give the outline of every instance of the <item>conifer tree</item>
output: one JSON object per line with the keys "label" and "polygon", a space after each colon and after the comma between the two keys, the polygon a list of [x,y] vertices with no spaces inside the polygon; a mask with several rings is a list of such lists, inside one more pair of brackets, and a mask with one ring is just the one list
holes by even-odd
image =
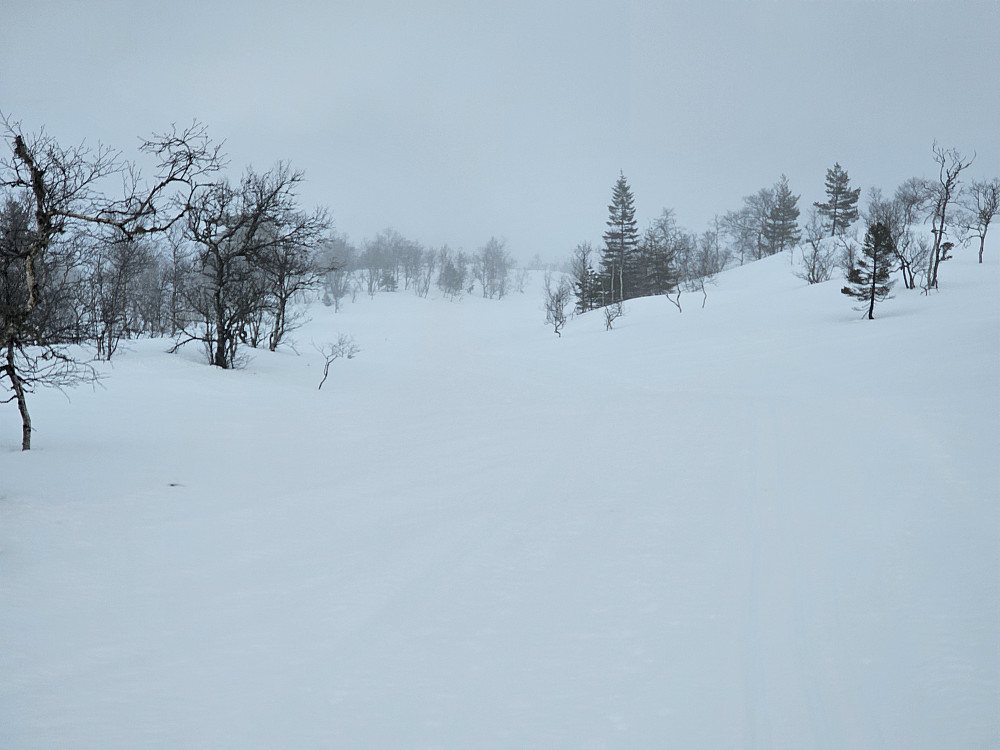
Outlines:
{"label": "conifer tree", "polygon": [[589,242],[584,242],[577,245],[571,260],[570,269],[574,293],[577,297],[576,312],[582,313],[600,307],[600,281],[592,266],[591,258],[593,250]]}
{"label": "conifer tree", "polygon": [[634,281],[632,296],[643,296],[667,294],[673,291],[678,281],[677,253],[683,234],[678,226],[671,209],[664,209],[661,214],[646,230],[638,246],[636,253],[637,274]]}
{"label": "conifer tree", "polygon": [[606,295],[603,304],[629,299],[634,281],[631,277],[639,238],[635,215],[634,197],[622,172],[616,183],[613,192],[612,202],[609,206],[608,230],[604,234],[605,247],[602,255],[600,271],[601,283]]}
{"label": "conifer tree", "polygon": [[828,200],[824,203],[815,202],[814,205],[825,220],[829,236],[833,237],[844,233],[852,224],[858,220],[858,202],[861,188],[851,188],[848,173],[836,162],[833,167],[827,170],[825,189]]}
{"label": "conifer tree", "polygon": [[873,314],[876,303],[888,298],[893,284],[889,277],[894,261],[893,241],[891,231],[887,225],[881,222],[876,222],[869,226],[861,252],[847,276],[848,285],[842,288],[842,293],[855,298],[861,303],[856,309],[863,312],[867,311],[867,319],[873,319]]}
{"label": "conifer tree", "polygon": [[786,175],[782,175],[780,179],[775,185],[773,191],[773,201],[763,227],[769,254],[775,254],[795,246],[801,240],[801,231],[797,222],[800,212],[797,206],[798,196],[791,193]]}

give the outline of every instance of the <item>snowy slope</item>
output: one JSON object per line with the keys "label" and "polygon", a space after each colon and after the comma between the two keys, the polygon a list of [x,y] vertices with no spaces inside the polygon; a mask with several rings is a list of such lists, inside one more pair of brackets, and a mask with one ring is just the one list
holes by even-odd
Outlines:
{"label": "snowy slope", "polygon": [[[294,352],[255,353],[246,370],[225,373],[203,365],[196,350],[167,356],[164,342],[136,342],[114,364],[102,389],[35,395],[36,450],[22,455],[15,409],[0,410],[0,748],[512,748],[987,748],[999,741],[1000,709],[1000,267],[989,250],[985,267],[960,257],[942,268],[942,291],[929,297],[900,289],[871,322],[858,319],[836,282],[810,287],[793,276],[783,256],[725,273],[701,310],[699,295],[682,297],[683,315],[663,299],[634,300],[612,333],[598,312],[573,319],[559,340],[544,326],[539,286],[500,302],[467,297],[457,302],[399,294],[360,299],[337,314],[317,304]],[[309,343],[336,340],[338,332],[354,335],[362,354],[334,364],[324,389],[317,392],[323,362]]]}

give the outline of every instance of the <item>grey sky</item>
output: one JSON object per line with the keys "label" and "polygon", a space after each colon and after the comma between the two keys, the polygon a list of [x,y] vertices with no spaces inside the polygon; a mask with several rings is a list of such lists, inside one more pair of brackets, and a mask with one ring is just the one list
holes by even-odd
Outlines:
{"label": "grey sky", "polygon": [[475,249],[493,235],[506,237],[514,255],[562,259],[579,240],[600,240],[614,179],[624,170],[636,196],[641,225],[669,206],[685,228],[702,231],[714,215],[739,206],[742,197],[786,174],[803,207],[821,198],[825,169],[839,160],[856,185],[891,190],[907,176],[932,174],[931,141],[979,155],[970,173],[981,178],[1000,175],[1000,89],[996,43],[1000,19],[999,1],[879,2],[780,0],[753,2],[452,2],[378,1],[190,2],[0,0],[0,109],[31,131],[43,125],[62,142],[101,141],[133,154],[138,137],[198,118],[226,145],[233,175],[250,163],[262,170],[283,159],[306,171],[305,202],[330,207],[338,230],[359,241],[388,226],[427,244]]}

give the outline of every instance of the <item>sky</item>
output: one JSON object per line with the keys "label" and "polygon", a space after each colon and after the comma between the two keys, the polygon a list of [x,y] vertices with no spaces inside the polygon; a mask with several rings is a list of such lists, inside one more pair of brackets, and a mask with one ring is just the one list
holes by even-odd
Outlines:
{"label": "sky", "polygon": [[1000,176],[1000,92],[996,46],[1000,1],[763,0],[742,2],[609,2],[605,0],[473,2],[386,0],[311,1],[189,0],[155,3],[114,0],[0,0],[0,110],[31,133],[42,127],[64,144],[102,142],[135,157],[140,138],[198,120],[225,146],[231,176],[284,161],[305,172],[302,205],[328,207],[337,230],[358,244],[388,227],[427,245],[475,250],[492,237],[504,238],[514,257],[561,261],[580,241],[600,242],[613,185],[623,172],[634,192],[640,228],[669,207],[685,229],[702,232],[717,214],[740,207],[743,197],[787,175],[803,209],[822,198],[825,171],[838,161],[856,185],[890,192],[909,176],[935,177],[932,143],[977,155],[968,175],[980,179]]}

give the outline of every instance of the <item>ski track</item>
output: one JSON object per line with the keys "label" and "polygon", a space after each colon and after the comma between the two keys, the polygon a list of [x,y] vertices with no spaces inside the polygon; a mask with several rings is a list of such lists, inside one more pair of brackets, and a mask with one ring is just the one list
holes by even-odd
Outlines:
{"label": "ski track", "polygon": [[[1000,432],[997,265],[948,267],[967,294],[903,295],[873,325],[851,318],[835,284],[806,288],[778,260],[737,269],[709,291],[708,305],[679,314],[664,300],[638,300],[610,334],[596,313],[575,318],[559,340],[542,326],[537,293],[500,302],[421,300],[402,294],[360,300],[337,315],[317,306],[302,338],[321,342],[352,331],[362,349],[356,360],[336,363],[322,392],[316,389],[322,362],[308,351],[257,355],[244,372],[220,373],[204,366],[194,351],[168,358],[152,341],[126,347],[103,390],[36,394],[37,451],[21,456],[4,411],[0,473],[0,747],[129,750],[133,748],[381,747],[545,750],[632,747],[921,750],[987,746],[1000,735],[997,572],[1000,478],[994,455]],[[857,358],[882,376],[882,392],[853,386]]]}

